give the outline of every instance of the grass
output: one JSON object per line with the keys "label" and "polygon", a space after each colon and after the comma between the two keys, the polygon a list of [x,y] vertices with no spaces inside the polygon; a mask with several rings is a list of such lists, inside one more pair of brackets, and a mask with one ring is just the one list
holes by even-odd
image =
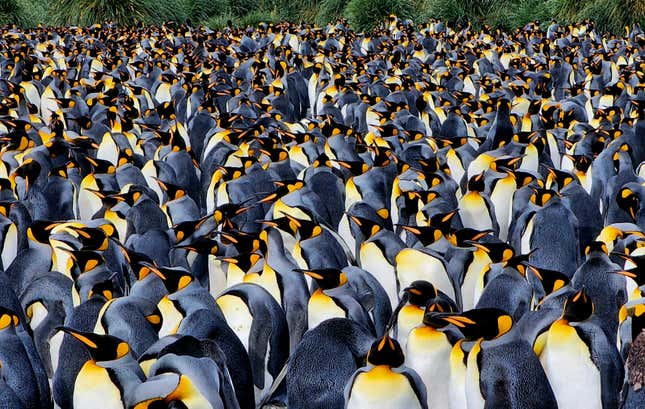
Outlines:
{"label": "grass", "polygon": [[188,18],[194,24],[204,23],[212,28],[220,28],[230,24],[237,26],[255,25],[261,22],[289,21],[314,23],[321,25],[332,23],[340,18],[346,18],[355,29],[369,31],[381,24],[392,13],[404,19],[411,18],[420,23],[435,18],[454,23],[471,23],[476,29],[486,25],[509,29],[523,26],[529,22],[539,20],[543,22],[555,19],[564,23],[570,23],[587,19],[593,20],[600,31],[610,31],[620,35],[624,33],[625,27],[637,23],[645,26],[645,0],[302,0],[298,1],[286,0],[0,0],[0,25],[11,23],[23,26],[34,26],[40,23],[47,25],[89,25],[100,22],[111,21],[126,25],[143,22],[149,24],[170,21],[185,22]]}
{"label": "grass", "polygon": [[411,18],[414,14],[414,10],[413,3],[409,0],[351,0],[347,5],[344,12],[349,22],[356,30],[363,31],[368,31],[374,28],[380,23],[384,21],[389,15],[394,14],[404,19]]}

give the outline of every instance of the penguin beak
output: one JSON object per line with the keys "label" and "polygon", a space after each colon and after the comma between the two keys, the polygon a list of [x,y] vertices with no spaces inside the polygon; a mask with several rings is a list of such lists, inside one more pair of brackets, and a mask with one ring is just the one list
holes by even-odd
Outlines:
{"label": "penguin beak", "polygon": [[157,267],[150,263],[146,262],[141,262],[142,265],[147,268],[160,278],[160,279],[165,281],[166,279],[166,277]]}
{"label": "penguin beak", "polygon": [[523,262],[522,265],[523,265],[527,268],[533,272],[540,281],[543,281],[543,277],[540,272],[539,269],[532,265],[527,262]]}
{"label": "penguin beak", "polygon": [[613,271],[609,271],[610,273],[617,274],[630,278],[634,279],[637,278],[637,274],[631,272],[626,270],[617,270]]}
{"label": "penguin beak", "polygon": [[296,269],[293,270],[304,274],[314,279],[319,280],[323,280],[324,278],[322,275],[312,270]]}
{"label": "penguin beak", "polygon": [[469,240],[465,240],[467,241],[463,241],[467,244],[469,244],[474,247],[485,252],[486,254],[490,253],[490,249],[489,249],[485,246],[475,241]]}
{"label": "penguin beak", "polygon": [[444,320],[444,321],[454,325],[459,328],[464,328],[468,325],[476,325],[476,322],[466,317],[458,315],[448,315],[441,318]]}
{"label": "penguin beak", "polygon": [[267,203],[271,202],[277,198],[277,193],[273,193],[259,200],[258,203]]}
{"label": "penguin beak", "polygon": [[65,332],[84,344],[87,347],[93,349],[97,349],[98,345],[88,337],[77,331],[71,328],[67,327],[57,327],[58,330]]}
{"label": "penguin beak", "polygon": [[259,223],[272,227],[278,227],[278,223],[272,220],[257,220],[254,222]]}

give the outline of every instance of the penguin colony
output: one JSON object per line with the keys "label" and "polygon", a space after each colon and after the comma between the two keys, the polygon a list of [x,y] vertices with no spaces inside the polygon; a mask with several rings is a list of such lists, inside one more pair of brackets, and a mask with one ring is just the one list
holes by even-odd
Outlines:
{"label": "penguin colony", "polygon": [[0,43],[0,265],[0,408],[248,409],[270,405],[299,409],[362,408],[645,408],[643,375],[645,300],[645,37],[639,27],[627,28],[623,36],[600,35],[591,23],[541,28],[535,23],[510,33],[489,29],[453,28],[435,20],[419,27],[391,16],[383,28],[369,35],[354,32],[342,22],[322,28],[287,23],[221,31],[170,24],[159,27],[3,28]]}

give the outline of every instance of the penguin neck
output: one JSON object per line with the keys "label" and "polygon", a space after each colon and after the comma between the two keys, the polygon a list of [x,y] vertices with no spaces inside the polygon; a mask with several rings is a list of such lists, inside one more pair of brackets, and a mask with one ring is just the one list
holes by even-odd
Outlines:
{"label": "penguin neck", "polygon": [[368,362],[368,371],[372,373],[373,374],[386,376],[392,373],[394,368],[388,365],[374,365]]}

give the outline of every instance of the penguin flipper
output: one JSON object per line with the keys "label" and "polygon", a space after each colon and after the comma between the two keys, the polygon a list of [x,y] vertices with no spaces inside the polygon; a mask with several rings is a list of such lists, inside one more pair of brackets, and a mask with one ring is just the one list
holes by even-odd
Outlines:
{"label": "penguin flipper", "polygon": [[393,371],[398,372],[407,378],[417,397],[422,409],[428,409],[427,402],[427,391],[426,387],[424,383],[418,374],[410,368],[404,367],[401,369],[397,369]]}
{"label": "penguin flipper", "polygon": [[354,266],[349,266],[342,269],[348,279],[350,285],[358,295],[361,303],[372,316],[377,338],[382,336],[392,314],[392,308],[388,298],[387,294],[377,279],[372,275],[364,270]]}

